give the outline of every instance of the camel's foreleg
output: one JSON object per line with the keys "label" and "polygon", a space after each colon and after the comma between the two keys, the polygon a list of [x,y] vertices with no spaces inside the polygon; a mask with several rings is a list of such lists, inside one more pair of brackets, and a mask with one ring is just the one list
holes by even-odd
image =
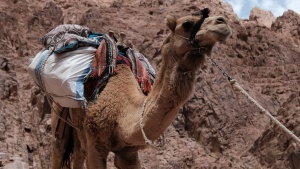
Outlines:
{"label": "camel's foreleg", "polygon": [[73,152],[72,159],[72,163],[73,169],[83,169],[86,156],[86,152],[85,148],[86,140],[84,132],[82,123],[85,115],[85,111],[82,109],[70,109],[70,116],[72,124],[73,126],[77,128],[73,130],[74,149]]}
{"label": "camel's foreleg", "polygon": [[87,134],[87,155],[86,159],[87,169],[106,169],[107,167],[107,158],[109,151],[109,150],[105,148],[105,147],[98,144],[97,144],[95,136],[90,134]]}
{"label": "camel's foreleg", "polygon": [[136,151],[129,150],[129,151],[124,150],[126,151],[115,152],[115,158],[114,162],[115,166],[119,169],[141,169],[140,159],[139,161],[138,157],[138,153],[136,149]]}
{"label": "camel's foreleg", "polygon": [[[65,163],[66,156],[66,152],[69,150],[71,153],[72,145],[69,144],[70,139],[72,130],[70,126],[66,124],[61,123],[57,114],[58,112],[59,114],[61,109],[62,111],[62,107],[58,107],[57,105],[53,105],[52,115],[52,119],[51,123],[52,131],[52,169],[59,169],[63,168],[63,166],[69,165],[69,162]],[[58,137],[57,132],[57,125],[59,122],[63,129],[64,130],[61,130],[60,134]]]}
{"label": "camel's foreleg", "polygon": [[84,164],[86,155],[85,150],[84,152],[81,148],[81,144],[78,137],[76,130],[73,130],[74,147],[72,158],[72,164],[73,168],[71,169],[84,169]]}

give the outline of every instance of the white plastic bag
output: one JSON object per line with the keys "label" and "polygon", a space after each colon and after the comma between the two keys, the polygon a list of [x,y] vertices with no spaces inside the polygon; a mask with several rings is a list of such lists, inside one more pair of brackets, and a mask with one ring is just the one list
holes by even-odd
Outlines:
{"label": "white plastic bag", "polygon": [[93,47],[82,47],[73,51],[57,54],[54,53],[49,56],[49,51],[44,49],[39,52],[32,61],[29,67],[29,72],[34,79],[37,84],[50,95],[55,102],[59,103],[62,107],[78,108],[83,106],[85,102],[84,93],[84,79],[89,72],[91,68],[91,64],[94,58],[97,49]]}

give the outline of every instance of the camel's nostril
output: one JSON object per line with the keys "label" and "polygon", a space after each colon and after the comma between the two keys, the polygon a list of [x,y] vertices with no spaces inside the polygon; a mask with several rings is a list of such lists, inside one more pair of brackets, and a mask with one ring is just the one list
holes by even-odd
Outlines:
{"label": "camel's nostril", "polygon": [[226,20],[222,17],[220,17],[216,19],[216,24],[222,24],[226,23]]}

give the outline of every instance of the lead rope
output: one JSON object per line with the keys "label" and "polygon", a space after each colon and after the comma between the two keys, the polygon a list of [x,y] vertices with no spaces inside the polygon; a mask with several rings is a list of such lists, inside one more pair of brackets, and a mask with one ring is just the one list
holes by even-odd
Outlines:
{"label": "lead rope", "polygon": [[41,88],[44,92],[48,102],[51,108],[55,114],[56,115],[57,115],[59,119],[60,119],[72,127],[76,129],[76,127],[70,122],[66,119],[66,120],[62,118],[56,110],[51,103],[51,101],[57,106],[60,112],[63,110],[59,107],[59,104],[55,102],[47,91],[43,80],[42,79],[43,76],[41,75],[43,74],[45,65],[47,61],[53,52],[54,50],[55,49],[51,48],[49,49],[49,53],[43,62],[40,69],[39,69],[38,73],[41,79],[40,81],[41,85]]}
{"label": "lead rope", "polygon": [[300,144],[300,138],[298,137],[288,129],[279,121],[274,117],[271,114],[271,113],[264,108],[254,99],[241,87],[237,81],[228,75],[225,71],[221,69],[217,63],[210,57],[209,58],[214,66],[216,66],[222,73],[230,82],[230,84],[237,88],[241,93],[242,93],[251,101],[259,108],[260,108],[262,112],[263,112],[272,120],[285,132],[292,138],[297,142]]}
{"label": "lead rope", "polygon": [[164,148],[165,144],[165,133],[163,132],[161,136],[160,135],[161,141],[157,146],[156,144],[155,146],[154,141],[151,140],[147,138],[147,137],[143,128],[142,120],[143,118],[144,113],[147,100],[146,98],[143,104],[140,116],[140,123],[139,123],[142,135],[145,141],[145,144],[151,146],[151,147],[159,150],[163,148]]}
{"label": "lead rope", "polygon": [[143,129],[142,119],[143,119],[144,112],[146,103],[146,98],[143,104],[142,109],[140,116],[140,126],[142,134],[146,144],[149,145],[153,145],[153,142],[147,138],[147,137]]}

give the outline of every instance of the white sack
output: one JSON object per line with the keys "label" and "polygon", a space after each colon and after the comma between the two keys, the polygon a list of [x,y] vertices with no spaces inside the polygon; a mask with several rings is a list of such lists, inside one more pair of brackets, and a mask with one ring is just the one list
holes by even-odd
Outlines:
{"label": "white sack", "polygon": [[[83,84],[85,76],[89,73],[91,64],[94,57],[97,49],[93,47],[82,47],[72,51],[58,54],[54,54],[54,53],[47,58],[49,51],[44,49],[39,52],[35,57],[29,66],[29,72],[34,79],[36,83],[52,97],[55,102],[59,103],[62,107],[78,108],[83,106],[85,102],[84,93],[84,84]],[[42,72],[41,76],[39,75],[41,70]],[[43,64],[45,64],[43,69],[42,70]]]}

